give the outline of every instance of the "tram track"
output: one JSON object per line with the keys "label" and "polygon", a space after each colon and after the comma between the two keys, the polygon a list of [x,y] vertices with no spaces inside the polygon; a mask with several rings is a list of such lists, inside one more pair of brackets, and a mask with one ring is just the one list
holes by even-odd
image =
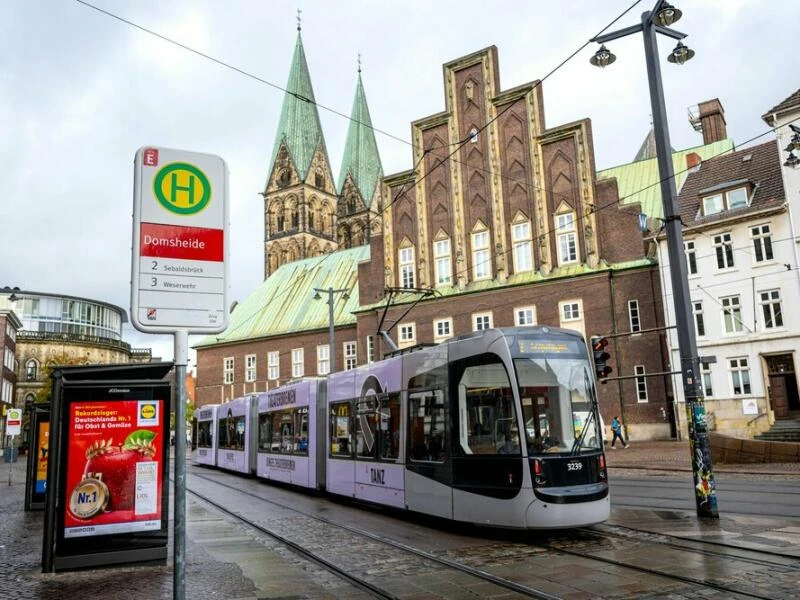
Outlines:
{"label": "tram track", "polygon": [[[554,599],[559,597],[496,576],[487,572],[407,545],[392,539],[349,525],[334,522],[324,517],[307,513],[292,506],[231,485],[214,477],[193,473],[192,476],[215,484],[325,524],[417,556],[435,563],[479,578],[528,597]],[[778,596],[761,594],[758,590],[738,588],[722,582],[675,573],[597,554],[604,550],[583,550],[575,547],[576,541],[561,543],[551,538],[548,542],[530,541],[529,545],[554,553],[558,553],[643,573],[656,577],[726,594],[730,597],[775,600]],[[643,540],[614,531],[603,525],[592,528],[578,528],[571,531],[597,539],[622,539],[626,541],[656,545],[680,552],[694,552],[712,560],[734,560],[769,569],[783,568],[793,570],[800,569],[797,557],[772,552],[734,546],[730,548],[739,552],[735,555],[657,539]],[[788,563],[754,558],[742,553],[763,554],[792,561]],[[649,537],[662,535],[629,528],[623,528],[632,532],[646,533]],[[247,520],[224,508],[220,509],[240,520]],[[685,541],[712,544],[716,543],[694,540]]]}
{"label": "tram track", "polygon": [[[590,528],[579,528],[575,530],[590,535],[595,535],[611,536],[660,545],[682,551],[689,551],[706,555],[727,558],[731,558],[759,566],[783,568],[794,570],[800,570],[800,556],[772,551],[759,548],[755,548],[709,540],[702,540],[660,532],[655,532],[616,524],[614,525],[596,525]],[[766,560],[757,556],[769,557],[776,560]],[[642,534],[648,537],[644,540],[640,539]],[[621,530],[628,533],[623,533],[615,530]]]}
{"label": "tram track", "polygon": [[[192,473],[192,476],[235,491],[240,494],[271,504],[282,509],[291,511],[325,525],[337,528],[431,562],[441,567],[451,569],[524,596],[544,600],[560,600],[558,596],[497,576],[477,568],[466,565],[373,533],[354,526],[337,523],[326,518],[304,512],[296,508],[226,483],[212,477]],[[297,553],[357,586],[382,598],[396,598],[396,596],[362,578],[357,577],[325,558],[280,534],[261,525],[236,512],[231,510],[187,485],[186,491],[224,513],[252,528],[289,547]]]}
{"label": "tram track", "polygon": [[[775,600],[775,594],[763,594],[753,590],[735,587],[712,580],[693,577],[633,563],[629,561],[598,555],[607,549],[602,548],[593,551],[575,549],[576,542],[562,543],[552,541],[540,546],[556,552],[600,562],[701,587],[707,589],[711,589],[738,597],[754,598],[762,600]],[[592,537],[591,543],[596,543],[598,539],[609,540],[613,539],[665,547],[682,553],[691,552],[711,559],[732,560],[770,569],[781,568],[791,570],[800,569],[797,557],[766,551],[762,554],[788,559],[790,563],[765,560],[739,554],[726,553],[722,551],[698,548],[688,544],[683,544],[655,539],[642,539],[633,535],[626,535],[608,530],[606,526],[596,526],[592,528],[578,528],[572,530]],[[718,544],[736,550],[741,553],[759,554],[761,550],[745,548],[724,544]],[[632,532],[644,533],[651,537],[661,535],[625,527]],[[702,544],[707,542],[695,540],[688,540]],[[576,543],[586,543],[585,539]],[[685,554],[680,557],[685,561]]]}

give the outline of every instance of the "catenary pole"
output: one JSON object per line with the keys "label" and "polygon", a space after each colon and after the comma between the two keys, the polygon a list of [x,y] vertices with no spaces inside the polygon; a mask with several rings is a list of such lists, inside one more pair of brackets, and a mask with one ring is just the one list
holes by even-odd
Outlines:
{"label": "catenary pole", "polygon": [[687,35],[657,24],[655,20],[660,10],[666,6],[665,0],[657,0],[652,10],[642,14],[641,23],[615,32],[605,33],[590,40],[601,44],[639,32],[643,34],[646,63],[663,208],[678,342],[679,366],[686,408],[697,514],[703,518],[719,518],[715,482],[709,444],[704,401],[698,377],[700,372],[694,325],[690,317],[692,313],[688,284],[686,259],[683,248],[682,224],[677,206],[677,195],[662,80],[658,58],[657,33],[680,40]]}

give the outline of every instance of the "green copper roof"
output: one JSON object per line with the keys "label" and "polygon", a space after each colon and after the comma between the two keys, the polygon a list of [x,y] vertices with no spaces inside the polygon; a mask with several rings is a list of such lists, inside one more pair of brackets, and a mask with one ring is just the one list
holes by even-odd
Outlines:
{"label": "green copper roof", "polygon": [[[622,204],[640,203],[642,212],[646,214],[651,218],[664,218],[663,207],[659,184],[660,179],[656,159],[652,158],[598,171],[597,180],[615,177],[617,179],[619,196]],[[732,139],[726,139],[721,141],[673,152],[672,156],[675,175],[676,188],[679,192],[688,174],[686,156],[691,153],[696,153],[703,161],[724,154],[733,150],[734,145]]]}
{"label": "green copper roof", "polygon": [[237,305],[230,317],[229,327],[223,333],[207,337],[193,347],[204,347],[219,344],[295,333],[312,330],[327,329],[329,325],[327,294],[321,294],[322,299],[316,301],[314,288],[327,289],[349,289],[349,299],[344,300],[341,294],[334,294],[334,321],[336,326],[356,323],[356,317],[351,313],[359,308],[358,279],[358,263],[370,259],[370,247],[365,245],[287,264],[281,266],[257,289]]}
{"label": "green copper roof", "polygon": [[299,31],[287,85],[270,165],[270,174],[274,168],[275,160],[281,144],[285,142],[301,179],[306,178],[315,151],[320,143],[327,161],[327,153],[301,37]]}
{"label": "green copper roof", "polygon": [[359,71],[356,90],[351,113],[351,118],[342,163],[338,186],[341,193],[349,172],[361,194],[363,200],[368,208],[379,180],[382,176],[382,168],[361,77]]}

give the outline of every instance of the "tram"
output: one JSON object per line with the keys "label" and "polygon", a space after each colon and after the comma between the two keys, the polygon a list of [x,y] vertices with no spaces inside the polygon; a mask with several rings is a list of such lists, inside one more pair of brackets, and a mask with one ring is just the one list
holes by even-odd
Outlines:
{"label": "tram", "polygon": [[[523,529],[567,528],[603,522],[611,513],[593,368],[584,339],[575,331],[539,326],[479,331],[436,345],[401,353],[361,367],[295,383],[218,406],[216,415],[219,444],[216,467],[386,506],[474,524]],[[241,452],[243,460],[229,461],[229,452]],[[230,449],[230,431],[241,432]]]}

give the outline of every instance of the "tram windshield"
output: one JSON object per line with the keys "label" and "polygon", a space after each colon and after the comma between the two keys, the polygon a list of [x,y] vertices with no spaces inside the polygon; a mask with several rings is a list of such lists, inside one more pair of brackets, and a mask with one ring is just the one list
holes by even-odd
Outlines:
{"label": "tram windshield", "polygon": [[514,359],[522,407],[525,434],[529,455],[537,455],[545,453],[598,451],[603,447],[598,423],[596,406],[592,399],[592,378],[588,362],[584,359],[553,357]]}

